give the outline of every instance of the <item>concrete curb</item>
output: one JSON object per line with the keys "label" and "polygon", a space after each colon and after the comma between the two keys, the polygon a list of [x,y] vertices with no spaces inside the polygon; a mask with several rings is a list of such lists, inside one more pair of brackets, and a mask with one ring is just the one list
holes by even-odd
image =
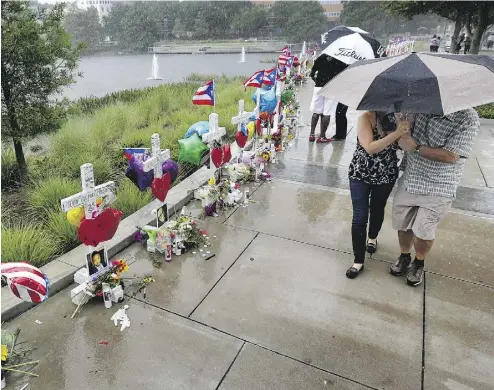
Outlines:
{"label": "concrete curb", "polygon": [[[55,294],[74,283],[74,274],[81,268],[85,267],[85,257],[87,253],[87,246],[81,245],[40,268],[50,280],[50,296]],[[109,258],[113,257],[126,248],[134,243],[133,235],[137,231],[136,227],[151,224],[156,221],[156,217],[152,212],[162,204],[158,200],[154,201],[122,220],[114,237],[106,243]],[[170,189],[166,199],[170,216],[178,211],[193,198],[195,190],[206,183],[211,176],[211,172],[206,167],[202,167],[186,179]],[[1,321],[8,321],[35,306],[35,304],[22,301],[12,294],[8,286],[1,289]],[[233,158],[237,157],[240,150],[235,142],[231,145]]]}

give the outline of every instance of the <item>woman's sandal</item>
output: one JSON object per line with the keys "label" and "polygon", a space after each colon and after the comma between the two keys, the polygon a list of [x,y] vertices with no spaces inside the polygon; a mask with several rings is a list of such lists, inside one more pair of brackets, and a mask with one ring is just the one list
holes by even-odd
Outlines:
{"label": "woman's sandal", "polygon": [[367,242],[367,253],[372,254],[376,253],[377,249],[377,240],[375,244],[373,243]]}
{"label": "woman's sandal", "polygon": [[362,263],[362,268],[361,266],[360,270],[352,266],[346,271],[346,275],[349,279],[353,279],[357,277],[364,269],[364,265]]}

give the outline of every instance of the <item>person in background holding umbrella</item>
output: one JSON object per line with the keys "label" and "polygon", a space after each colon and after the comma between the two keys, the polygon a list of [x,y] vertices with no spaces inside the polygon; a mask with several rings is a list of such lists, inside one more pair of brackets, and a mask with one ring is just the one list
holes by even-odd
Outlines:
{"label": "person in background holding umbrella", "polygon": [[465,55],[469,53],[471,47],[472,39],[469,35],[466,35],[464,42],[464,53]]}
{"label": "person in background holding umbrella", "polygon": [[[353,213],[351,233],[354,256],[354,264],[346,271],[346,276],[351,279],[357,277],[364,267],[366,248],[368,253],[373,254],[377,249],[377,237],[381,229],[384,218],[386,203],[398,177],[398,159],[393,145],[404,133],[408,127],[403,122],[397,130],[394,115],[381,112],[369,111],[360,116],[357,126],[357,145],[349,169],[350,190],[353,208]],[[367,226],[369,222],[369,229],[367,243]]]}
{"label": "person in background holding umbrella", "polygon": [[321,117],[320,134],[316,142],[321,143],[326,143],[331,141],[331,138],[326,138],[326,132],[330,123],[330,115],[335,109],[337,103],[331,99],[318,95],[319,90],[336,75],[346,68],[347,65],[325,54],[321,54],[315,61],[310,74],[310,77],[314,80],[315,84],[310,110],[312,113],[311,126],[309,140],[311,142],[315,141],[315,130],[320,117]]}
{"label": "person in background holding umbrella", "polygon": [[[480,129],[479,117],[475,109],[466,109],[443,116],[420,114],[416,117],[412,132],[406,132],[399,142],[400,147],[406,152],[403,163],[404,173],[398,184],[398,189],[394,197],[392,216],[393,228],[397,230],[401,253],[396,262],[390,268],[390,273],[395,276],[400,276],[408,272],[406,283],[411,286],[416,286],[422,283],[425,258],[431,250],[435,237],[435,231],[438,225],[447,214],[450,208],[465,167],[465,160],[470,155],[476,135]],[[411,262],[411,248],[413,244],[415,251],[415,260]],[[408,122],[407,118],[399,118],[400,122]]]}

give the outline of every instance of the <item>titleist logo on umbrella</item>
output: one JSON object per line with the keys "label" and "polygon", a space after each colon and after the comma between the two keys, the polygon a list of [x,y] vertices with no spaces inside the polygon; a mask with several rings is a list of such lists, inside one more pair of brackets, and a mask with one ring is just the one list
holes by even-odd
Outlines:
{"label": "titleist logo on umbrella", "polygon": [[361,60],[365,59],[365,58],[361,56],[353,50],[352,49],[344,48],[339,48],[338,51],[340,52],[335,53],[336,56],[340,56],[349,57],[353,58],[357,60]]}

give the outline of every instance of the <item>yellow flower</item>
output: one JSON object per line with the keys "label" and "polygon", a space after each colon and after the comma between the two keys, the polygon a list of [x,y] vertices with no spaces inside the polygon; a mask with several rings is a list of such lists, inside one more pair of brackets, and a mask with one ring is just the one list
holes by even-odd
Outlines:
{"label": "yellow flower", "polygon": [[7,346],[2,344],[1,347],[1,361],[6,361],[8,356],[8,350]]}
{"label": "yellow flower", "polygon": [[215,178],[213,177],[209,179],[208,184],[212,186],[214,186],[216,183]]}

